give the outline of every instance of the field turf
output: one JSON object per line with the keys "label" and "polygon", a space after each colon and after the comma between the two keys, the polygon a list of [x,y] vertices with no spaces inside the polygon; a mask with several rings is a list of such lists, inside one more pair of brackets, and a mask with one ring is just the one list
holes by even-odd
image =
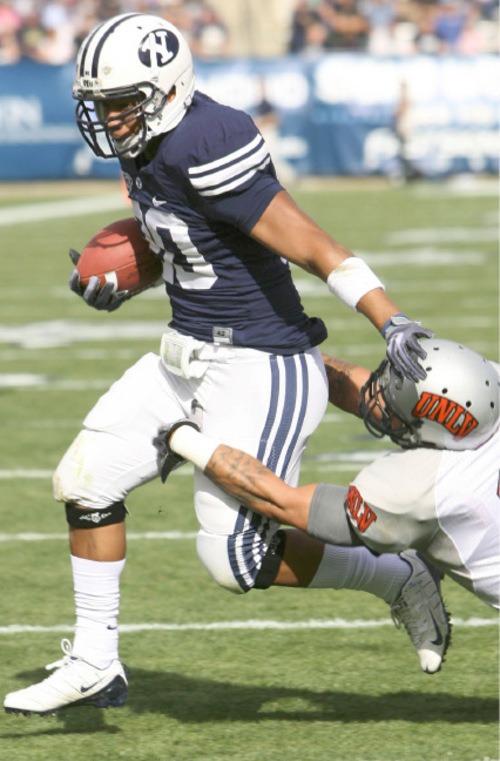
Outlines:
{"label": "field turf", "polygon": [[[272,761],[491,761],[498,758],[498,618],[494,611],[450,581],[444,581],[444,594],[454,621],[453,642],[440,674],[423,675],[406,634],[393,627],[387,606],[365,593],[274,589],[235,597],[217,588],[195,556],[191,469],[185,465],[163,486],[155,481],[130,495],[128,563],[122,579],[121,656],[131,671],[128,703],[121,709],[76,708],[45,719],[0,714],[0,755],[6,761],[124,760],[129,761]],[[100,226],[130,214],[118,185],[107,183],[40,183],[0,186],[1,265],[0,292],[0,402],[3,434],[0,439],[1,547],[0,695],[44,678],[43,665],[60,657],[59,639],[71,636],[74,614],[64,512],[51,498],[51,474],[91,406],[112,381],[146,351],[156,350],[170,310],[160,290],[139,296],[111,315],[94,312],[68,290],[69,246],[81,249]],[[498,361],[498,206],[495,183],[460,180],[446,184],[419,184],[395,189],[381,182],[302,183],[290,190],[302,207],[332,234],[370,263],[402,309],[444,338],[458,340]],[[311,441],[303,464],[302,483],[326,479],[344,485],[374,452],[392,446],[370,438],[357,420],[331,408]],[[373,368],[384,356],[384,342],[367,322],[335,301],[322,283],[295,268],[294,275],[308,312],[324,318],[330,331],[324,350]]]}

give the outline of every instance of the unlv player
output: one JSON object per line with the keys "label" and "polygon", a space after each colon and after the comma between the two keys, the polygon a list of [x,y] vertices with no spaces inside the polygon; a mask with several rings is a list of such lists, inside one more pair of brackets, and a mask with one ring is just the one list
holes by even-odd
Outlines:
{"label": "unlv player", "polygon": [[[434,339],[421,341],[427,353],[427,379],[415,383],[404,378],[385,360],[371,376],[366,370],[326,356],[331,402],[344,409],[361,415],[369,431],[378,436],[387,435],[402,448],[378,458],[360,472],[348,488],[325,484],[291,488],[246,454],[204,440],[203,435],[185,426],[172,434],[162,434],[162,446],[170,440],[171,450],[196,461],[206,474],[246,504],[268,516],[297,527],[326,542],[350,546],[364,544],[376,552],[399,552],[410,547],[418,549],[430,562],[489,605],[500,610],[499,409],[500,368],[465,346],[451,341]],[[357,403],[362,382],[360,412]],[[208,458],[205,466],[198,458]]]}
{"label": "unlv player", "polygon": [[[417,338],[432,334],[402,314],[368,266],[330,236],[301,211],[279,183],[265,142],[249,115],[217,103],[196,90],[191,53],[180,32],[161,17],[131,12],[103,22],[84,39],[77,57],[73,97],[77,100],[76,119],[83,137],[98,157],[118,157],[140,231],[163,262],[163,276],[173,318],[162,338],[159,354],[149,353],[125,373],[97,403],[84,421],[84,427],[61,461],[54,478],[55,498],[66,504],[77,613],[75,638],[70,651],[47,681],[8,697],[7,709],[41,713],[84,702],[122,704],[126,693],[126,678],[118,658],[117,621],[120,577],[125,561],[125,501],[130,490],[158,476],[153,439],[160,427],[195,413],[202,430],[256,456],[290,484],[297,484],[301,459],[307,440],[322,418],[327,401],[327,380],[318,347],[327,335],[323,321],[305,314],[291,277],[289,261],[318,276],[343,303],[366,316],[387,341],[387,352],[404,375],[418,379],[426,376],[418,361],[425,356]],[[249,512],[197,471],[195,478],[195,507],[200,526],[196,549],[207,570],[222,587],[238,593],[271,585],[335,586],[338,563],[323,553],[322,545],[296,531],[284,542],[276,524]],[[70,276],[70,288],[98,309],[116,310],[130,295],[92,277],[85,289],[80,286],[77,269]],[[399,569],[390,574],[394,598],[409,574],[424,573],[420,564],[411,567],[399,558],[388,558]]]}

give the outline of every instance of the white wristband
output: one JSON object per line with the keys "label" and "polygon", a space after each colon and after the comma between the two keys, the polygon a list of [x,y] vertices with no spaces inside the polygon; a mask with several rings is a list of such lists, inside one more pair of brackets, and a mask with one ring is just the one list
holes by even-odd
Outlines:
{"label": "white wristband", "polygon": [[355,256],[351,256],[346,259],[331,272],[327,279],[327,284],[331,293],[337,297],[347,306],[354,311],[356,311],[356,307],[361,298],[369,292],[378,288],[386,289],[384,285],[363,260]]}
{"label": "white wristband", "polygon": [[179,455],[190,461],[203,472],[212,455],[219,444],[198,431],[191,426],[186,425],[182,425],[175,431],[170,438],[169,445],[172,450]]}

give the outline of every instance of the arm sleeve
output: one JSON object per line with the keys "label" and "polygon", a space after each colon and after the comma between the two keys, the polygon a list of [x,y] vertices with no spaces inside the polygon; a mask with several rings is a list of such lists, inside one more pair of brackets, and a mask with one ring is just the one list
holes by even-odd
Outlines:
{"label": "arm sleeve", "polygon": [[346,515],[344,504],[347,493],[347,488],[329,484],[319,483],[314,493],[310,506],[307,530],[308,534],[326,543],[345,546],[358,546],[363,544],[352,528]]}

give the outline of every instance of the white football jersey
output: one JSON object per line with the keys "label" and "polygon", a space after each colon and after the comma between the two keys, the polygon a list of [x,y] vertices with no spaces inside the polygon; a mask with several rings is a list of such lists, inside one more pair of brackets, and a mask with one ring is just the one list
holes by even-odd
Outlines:
{"label": "white football jersey", "polygon": [[355,530],[369,547],[379,552],[397,552],[409,547],[419,549],[440,569],[493,607],[500,608],[500,500],[499,485],[500,463],[500,429],[492,438],[476,450],[457,451],[426,449],[400,450],[381,457],[360,472],[351,485],[346,502],[348,516]]}

